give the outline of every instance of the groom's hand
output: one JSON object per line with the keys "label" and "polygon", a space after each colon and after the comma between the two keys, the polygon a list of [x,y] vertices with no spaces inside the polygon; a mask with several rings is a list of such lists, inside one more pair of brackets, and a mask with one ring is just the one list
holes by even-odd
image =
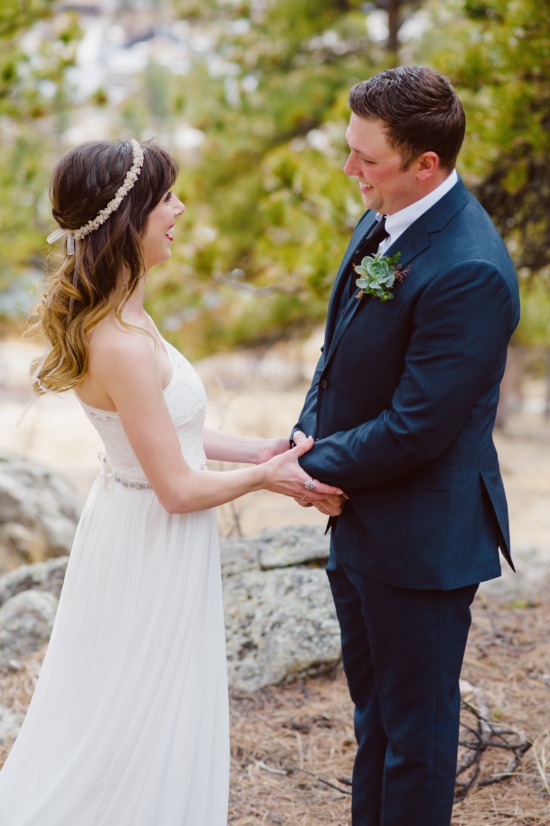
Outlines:
{"label": "groom's hand", "polygon": [[279,437],[275,438],[258,440],[260,444],[257,450],[255,464],[261,464],[268,461],[275,456],[283,453],[289,450],[290,448],[288,437]]}
{"label": "groom's hand", "polygon": [[[339,516],[342,512],[345,505],[348,499],[347,495],[344,493],[340,495],[331,495],[314,502],[309,501],[303,496],[295,497],[296,503],[303,507],[309,507],[314,506],[322,513],[328,516]],[[302,431],[295,431],[293,435],[293,442],[297,445],[302,443],[308,439]]]}
{"label": "groom's hand", "polygon": [[322,513],[328,516],[340,516],[348,498],[345,494],[338,496],[329,496],[319,501],[311,502],[304,500],[304,497],[294,497],[296,503],[303,507],[311,507],[313,506]]}

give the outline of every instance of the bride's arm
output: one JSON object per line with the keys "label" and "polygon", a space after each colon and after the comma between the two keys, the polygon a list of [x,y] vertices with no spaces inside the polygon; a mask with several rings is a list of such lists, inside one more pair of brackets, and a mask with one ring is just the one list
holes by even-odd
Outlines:
{"label": "bride's arm", "polygon": [[204,447],[207,458],[215,460],[249,464],[260,464],[267,461],[271,458],[284,452],[289,449],[289,442],[287,437],[283,437],[267,439],[266,438],[231,434],[206,427],[204,433]]}
{"label": "bride's arm", "polygon": [[294,497],[306,495],[309,501],[320,500],[339,490],[316,481],[316,491],[305,490],[304,483],[310,478],[299,465],[297,458],[312,447],[312,441],[289,450],[261,464],[237,470],[219,471],[205,471],[192,468],[184,461],[177,435],[164,399],[159,369],[152,349],[145,336],[124,334],[96,340],[93,350],[93,368],[96,379],[111,399],[134,451],[146,476],[164,508],[170,513],[185,513],[213,507],[228,502],[254,490],[264,489]]}

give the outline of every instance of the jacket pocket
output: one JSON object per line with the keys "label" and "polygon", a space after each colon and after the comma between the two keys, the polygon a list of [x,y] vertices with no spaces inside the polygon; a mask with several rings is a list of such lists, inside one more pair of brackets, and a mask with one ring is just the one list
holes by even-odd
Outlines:
{"label": "jacket pocket", "polygon": [[[404,306],[402,303],[395,300],[391,300],[383,302],[373,297],[369,297],[367,305],[366,305],[368,313],[373,313],[377,314],[381,313],[385,314],[388,319],[396,318],[401,312]],[[363,297],[361,301],[366,300]]]}

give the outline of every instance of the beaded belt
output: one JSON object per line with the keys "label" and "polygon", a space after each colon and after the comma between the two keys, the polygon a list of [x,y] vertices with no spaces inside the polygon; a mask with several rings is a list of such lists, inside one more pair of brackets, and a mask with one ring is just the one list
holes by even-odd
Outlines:
{"label": "beaded belt", "polygon": [[[138,481],[132,481],[124,478],[114,473],[108,460],[105,454],[102,451],[97,454],[101,465],[100,475],[105,481],[108,487],[111,481],[113,481],[128,489],[143,490],[151,490],[152,486],[148,482]],[[205,458],[201,463],[200,468],[202,470],[207,470],[207,462]]]}
{"label": "beaded belt", "polygon": [[131,481],[120,476],[114,473],[104,452],[98,452],[98,458],[101,464],[100,476],[103,477],[108,485],[112,480],[126,488],[141,490],[152,490],[151,485],[147,482]]}
{"label": "beaded belt", "polygon": [[140,490],[151,489],[151,485],[147,482],[133,482],[123,478],[117,475],[113,475],[114,481],[123,486],[129,488]]}

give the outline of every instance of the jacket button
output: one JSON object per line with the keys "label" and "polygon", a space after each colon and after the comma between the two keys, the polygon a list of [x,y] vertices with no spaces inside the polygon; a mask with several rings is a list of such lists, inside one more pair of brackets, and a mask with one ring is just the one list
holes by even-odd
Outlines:
{"label": "jacket button", "polygon": [[322,379],[320,383],[321,388],[324,390],[325,390],[328,388],[329,384],[328,380],[326,379]]}

